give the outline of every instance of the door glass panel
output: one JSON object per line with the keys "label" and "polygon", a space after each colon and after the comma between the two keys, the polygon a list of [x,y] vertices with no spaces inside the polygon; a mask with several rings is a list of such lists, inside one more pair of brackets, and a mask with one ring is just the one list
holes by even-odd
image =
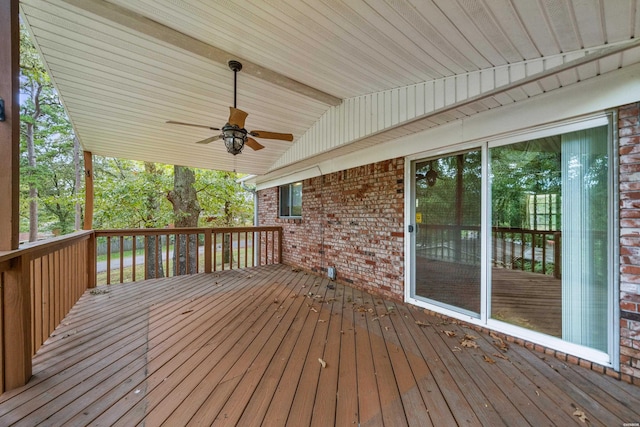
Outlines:
{"label": "door glass panel", "polygon": [[480,265],[481,256],[480,233],[481,207],[481,150],[463,153],[416,162],[415,187],[416,191],[415,212],[416,233],[415,240],[415,296],[427,299],[431,303],[478,316],[480,309]]}
{"label": "door glass panel", "polygon": [[604,126],[490,149],[491,209],[492,232],[491,247],[491,316],[496,319],[561,338],[567,341],[607,351],[607,322],[609,262],[608,190],[609,186],[608,127]]}

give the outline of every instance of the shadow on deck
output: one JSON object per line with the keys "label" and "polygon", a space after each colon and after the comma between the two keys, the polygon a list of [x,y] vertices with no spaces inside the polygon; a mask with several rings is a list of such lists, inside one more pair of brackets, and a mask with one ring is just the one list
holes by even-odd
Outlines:
{"label": "shadow on deck", "polygon": [[[434,425],[616,425],[640,421],[640,390],[636,387],[515,345],[503,350],[492,337],[432,316],[414,307],[380,298],[280,264],[253,268],[100,287],[86,292],[34,358],[33,377],[25,387],[0,395],[0,425],[169,425],[208,424],[256,426]],[[588,419],[586,424],[579,419],[582,414]]]}

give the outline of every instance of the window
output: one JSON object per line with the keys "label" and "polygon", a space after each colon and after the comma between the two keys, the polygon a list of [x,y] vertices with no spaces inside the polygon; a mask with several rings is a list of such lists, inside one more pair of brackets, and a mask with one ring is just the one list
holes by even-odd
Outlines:
{"label": "window", "polygon": [[280,217],[302,217],[302,182],[298,182],[279,187],[279,195]]}

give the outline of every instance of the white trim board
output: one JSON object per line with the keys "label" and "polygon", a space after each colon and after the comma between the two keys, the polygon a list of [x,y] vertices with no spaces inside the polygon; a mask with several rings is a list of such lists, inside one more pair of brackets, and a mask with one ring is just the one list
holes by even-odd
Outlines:
{"label": "white trim board", "polygon": [[496,139],[511,133],[526,131],[559,122],[603,112],[608,109],[640,100],[640,64],[635,64],[576,84],[549,92],[518,102],[483,112],[372,147],[336,158],[322,161],[311,167],[297,169],[293,168],[282,169],[281,174],[270,174],[266,179],[256,178],[258,190],[264,189],[300,180],[394,158],[410,156],[422,152],[441,148],[446,151],[457,144]]}

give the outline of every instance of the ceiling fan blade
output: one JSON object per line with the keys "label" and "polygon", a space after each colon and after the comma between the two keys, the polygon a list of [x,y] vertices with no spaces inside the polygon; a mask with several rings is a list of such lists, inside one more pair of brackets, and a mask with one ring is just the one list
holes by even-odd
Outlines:
{"label": "ceiling fan blade", "polygon": [[281,140],[288,141],[293,141],[294,138],[292,134],[278,133],[259,130],[250,131],[250,135],[261,138]]}
{"label": "ceiling fan blade", "polygon": [[246,119],[248,115],[248,113],[234,107],[230,107],[230,111],[229,124],[239,126],[237,127],[244,128],[244,124]]}
{"label": "ceiling fan blade", "polygon": [[221,137],[221,135],[215,135],[215,136],[207,138],[203,140],[195,142],[198,144],[209,144],[209,143],[220,139]]}
{"label": "ceiling fan blade", "polygon": [[216,131],[220,130],[219,128],[211,127],[212,126],[194,124],[181,122],[173,121],[170,120],[165,122],[168,124],[174,124],[188,126],[204,128],[212,130],[216,130]]}
{"label": "ceiling fan blade", "polygon": [[264,146],[259,143],[254,139],[250,137],[247,137],[245,144],[251,148],[256,151],[264,148]]}

